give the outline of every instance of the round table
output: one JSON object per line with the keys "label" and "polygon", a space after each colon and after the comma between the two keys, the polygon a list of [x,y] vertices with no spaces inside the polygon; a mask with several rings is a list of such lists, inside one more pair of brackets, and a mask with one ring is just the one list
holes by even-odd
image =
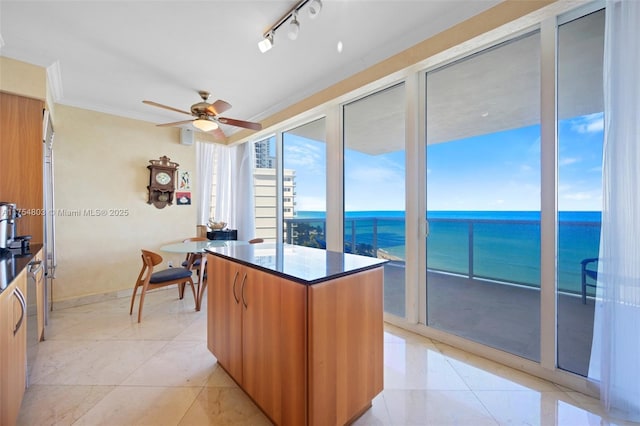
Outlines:
{"label": "round table", "polygon": [[207,241],[193,241],[183,242],[166,245],[159,249],[166,252],[188,254],[191,253],[203,253],[206,248],[221,247],[226,247],[238,245],[245,245],[250,244],[246,241],[226,240],[211,240]]}

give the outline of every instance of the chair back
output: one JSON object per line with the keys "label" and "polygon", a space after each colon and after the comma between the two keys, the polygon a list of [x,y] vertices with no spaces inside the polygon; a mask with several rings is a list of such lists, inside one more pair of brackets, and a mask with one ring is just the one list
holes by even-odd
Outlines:
{"label": "chair back", "polygon": [[154,252],[142,249],[142,255],[143,263],[149,267],[152,268],[157,265],[161,263],[162,263],[163,259],[162,256]]}
{"label": "chair back", "polygon": [[264,242],[264,239],[262,238],[256,238],[249,240],[249,244],[253,244],[260,243]]}

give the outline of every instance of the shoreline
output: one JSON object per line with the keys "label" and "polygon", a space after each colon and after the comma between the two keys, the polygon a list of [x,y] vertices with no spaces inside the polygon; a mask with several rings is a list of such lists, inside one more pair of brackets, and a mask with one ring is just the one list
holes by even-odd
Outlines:
{"label": "shoreline", "polygon": [[378,259],[379,258],[391,261],[400,261],[404,262],[404,259],[401,258],[397,256],[392,255],[383,249],[378,249],[376,254]]}

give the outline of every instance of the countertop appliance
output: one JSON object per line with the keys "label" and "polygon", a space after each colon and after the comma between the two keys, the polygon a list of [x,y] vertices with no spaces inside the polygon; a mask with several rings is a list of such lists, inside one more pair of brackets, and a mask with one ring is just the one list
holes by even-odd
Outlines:
{"label": "countertop appliance", "polygon": [[15,208],[15,204],[4,202],[0,202],[0,249],[8,249],[8,241],[11,225],[13,219]]}
{"label": "countertop appliance", "polygon": [[24,252],[28,252],[31,235],[26,235],[20,236],[16,235],[16,220],[22,216],[14,203],[4,202],[0,202],[0,249],[19,249]]}

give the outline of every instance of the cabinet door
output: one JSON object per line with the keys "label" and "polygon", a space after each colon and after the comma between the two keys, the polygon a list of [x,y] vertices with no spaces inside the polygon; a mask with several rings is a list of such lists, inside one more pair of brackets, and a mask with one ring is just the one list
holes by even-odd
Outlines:
{"label": "cabinet door", "polygon": [[5,425],[15,424],[21,404],[24,393],[26,381],[26,275],[23,271],[15,280],[15,282],[2,293],[0,301],[0,315],[2,315],[0,341],[2,356],[0,356],[0,372],[2,379],[0,383],[0,424]]}
{"label": "cabinet door", "polygon": [[243,388],[276,424],[284,425],[289,424],[295,425],[304,424],[306,420],[306,314],[306,286],[296,283],[253,269],[245,268],[246,279],[241,289],[241,302],[243,306]]}
{"label": "cabinet door", "polygon": [[242,312],[240,298],[240,291],[242,278],[240,268],[236,263],[225,260],[217,256],[207,255],[207,305],[208,317],[207,321],[208,345],[209,350],[215,355],[218,361],[225,369],[238,383],[242,383]]}
{"label": "cabinet door", "polygon": [[2,151],[0,158],[0,200],[15,203],[19,209],[24,209],[25,213],[16,223],[16,235],[32,235],[31,243],[43,243],[43,218],[41,214],[43,206],[43,146],[42,139],[43,101],[0,92],[0,147]]}

